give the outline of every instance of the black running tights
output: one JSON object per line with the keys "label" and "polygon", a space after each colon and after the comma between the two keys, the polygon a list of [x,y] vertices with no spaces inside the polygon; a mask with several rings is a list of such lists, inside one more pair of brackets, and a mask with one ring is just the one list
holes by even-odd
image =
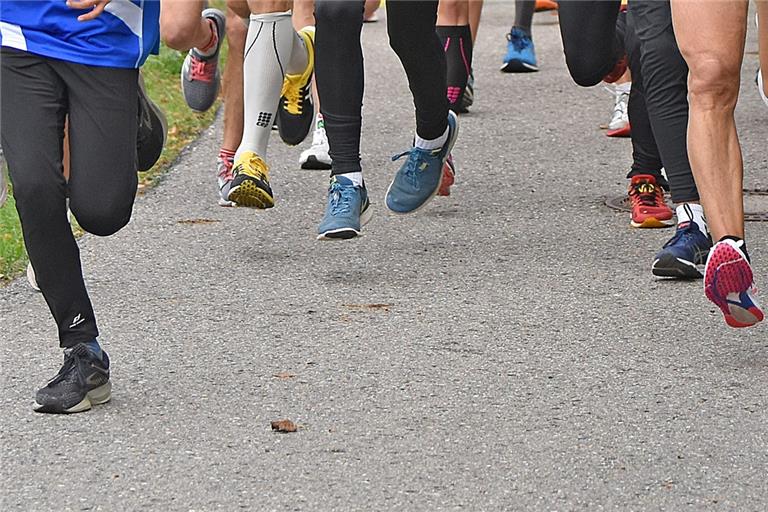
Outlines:
{"label": "black running tights", "polygon": [[[67,217],[67,203],[82,228],[94,234],[104,236],[114,233],[127,224],[130,218],[137,185],[136,161],[137,113],[137,70],[87,66],[43,57],[3,47],[0,62],[2,77],[0,84],[0,131],[28,255],[35,271],[39,287],[57,323],[61,347],[68,347],[94,339],[98,334],[94,313],[83,279],[78,248]],[[67,183],[62,173],[62,147],[65,115],[69,115],[70,177]]]}
{"label": "black running tights", "polygon": [[595,85],[611,70],[625,48],[630,60],[633,82],[629,108],[635,162],[630,175],[644,173],[658,174],[661,164],[667,172],[673,201],[678,203],[698,200],[698,194],[688,161],[686,139],[688,114],[687,91],[687,67],[677,47],[672,26],[669,1],[645,0],[632,0],[628,11],[626,34],[616,28],[620,0],[562,0],[559,4],[560,24],[567,64],[572,77],[581,86]]}
{"label": "black running tights", "polygon": [[[363,0],[317,0],[315,4],[316,36],[316,76],[321,111],[323,115],[333,163],[332,175],[360,171],[360,150],[361,114],[364,85],[363,58],[360,40],[364,4]],[[388,0],[387,5],[387,19],[390,44],[400,59],[406,72],[416,111],[416,132],[423,139],[434,139],[442,136],[447,127],[448,103],[446,95],[446,69],[445,54],[435,30],[438,2],[431,0]]]}

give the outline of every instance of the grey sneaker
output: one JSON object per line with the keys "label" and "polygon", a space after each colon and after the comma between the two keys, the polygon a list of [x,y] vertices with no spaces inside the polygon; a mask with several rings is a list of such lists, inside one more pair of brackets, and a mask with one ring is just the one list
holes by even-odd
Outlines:
{"label": "grey sneaker", "polygon": [[224,40],[226,19],[223,13],[218,9],[210,8],[202,11],[202,17],[213,20],[216,25],[218,36],[218,42],[214,53],[209,56],[204,56],[195,48],[190,49],[184,61],[181,73],[181,85],[184,98],[188,106],[193,110],[201,112],[207,111],[214,103],[218,94],[220,82],[220,73],[218,67],[219,53]]}
{"label": "grey sneaker", "polygon": [[38,412],[63,414],[81,412],[91,409],[93,405],[99,405],[107,402],[111,399],[110,363],[106,352],[102,350],[100,357],[91,352],[83,342],[64,351],[64,363],[56,376],[37,392],[33,409]]}

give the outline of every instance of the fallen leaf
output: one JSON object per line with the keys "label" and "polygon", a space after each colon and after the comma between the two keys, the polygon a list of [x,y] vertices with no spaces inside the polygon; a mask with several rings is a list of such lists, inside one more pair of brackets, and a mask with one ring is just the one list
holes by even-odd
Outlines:
{"label": "fallen leaf", "polygon": [[352,310],[365,311],[365,310],[372,311],[379,310],[387,312],[390,310],[391,304],[377,303],[373,303],[371,304],[343,304],[343,306],[347,308]]}
{"label": "fallen leaf", "polygon": [[190,225],[201,224],[206,224],[217,223],[221,222],[220,220],[201,218],[196,218],[192,219],[188,219],[178,220],[177,223],[182,224]]}
{"label": "fallen leaf", "polygon": [[272,430],[283,433],[291,433],[296,432],[298,428],[297,425],[290,420],[286,419],[281,419],[283,420],[272,421],[271,426]]}

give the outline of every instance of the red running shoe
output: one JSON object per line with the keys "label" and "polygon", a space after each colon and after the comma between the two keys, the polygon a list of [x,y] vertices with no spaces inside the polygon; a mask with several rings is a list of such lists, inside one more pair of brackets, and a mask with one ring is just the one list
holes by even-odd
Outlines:
{"label": "red running shoe", "polygon": [[735,328],[749,327],[763,320],[764,314],[756,298],[757,291],[753,281],[753,274],[750,263],[742,249],[744,245],[744,240],[724,239],[714,245],[709,254],[704,277],[705,293],[708,299],[720,308],[728,325]]}
{"label": "red running shoe", "polygon": [[661,228],[673,225],[673,212],[665,202],[662,188],[657,184],[654,175],[645,174],[632,176],[628,192],[631,207],[631,226],[638,228]]}
{"label": "red running shoe", "polygon": [[443,174],[440,187],[437,194],[439,196],[450,196],[450,187],[454,184],[455,180],[455,167],[451,155],[449,155],[444,165],[442,170]]}

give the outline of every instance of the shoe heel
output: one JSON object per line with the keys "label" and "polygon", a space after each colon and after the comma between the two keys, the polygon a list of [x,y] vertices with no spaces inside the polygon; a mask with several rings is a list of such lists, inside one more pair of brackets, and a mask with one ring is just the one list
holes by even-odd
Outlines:
{"label": "shoe heel", "polygon": [[111,382],[107,382],[107,383],[88,392],[87,395],[88,400],[91,402],[91,405],[96,405],[103,404],[111,400],[111,388],[112,390]]}

